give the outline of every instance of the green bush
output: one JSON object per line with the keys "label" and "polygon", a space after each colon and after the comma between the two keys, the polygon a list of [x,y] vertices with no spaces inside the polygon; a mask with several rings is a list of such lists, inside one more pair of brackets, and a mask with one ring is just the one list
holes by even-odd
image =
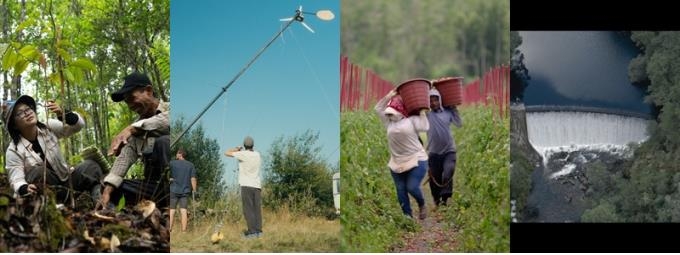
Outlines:
{"label": "green bush", "polygon": [[281,137],[274,141],[268,153],[267,172],[264,183],[264,188],[267,192],[263,200],[264,205],[274,210],[283,205],[287,205],[293,212],[304,213],[310,216],[324,216],[329,208],[333,208],[332,183],[332,176],[331,169],[325,161],[319,156],[321,147],[316,146],[319,134],[308,130],[304,133],[287,138]]}
{"label": "green bush", "polygon": [[616,210],[614,206],[608,202],[602,202],[597,207],[585,211],[582,216],[581,219],[582,222],[598,222],[602,223],[613,222],[620,222],[621,220],[619,216],[617,215]]}
{"label": "green bush", "polygon": [[509,166],[509,118],[500,118],[494,108],[480,107],[463,108],[461,112],[465,123],[462,129],[455,130],[455,136],[458,146],[458,160],[454,186],[454,194],[455,210],[447,218],[454,219],[460,233],[459,237],[461,242],[460,251],[467,252],[509,252],[510,199]]}

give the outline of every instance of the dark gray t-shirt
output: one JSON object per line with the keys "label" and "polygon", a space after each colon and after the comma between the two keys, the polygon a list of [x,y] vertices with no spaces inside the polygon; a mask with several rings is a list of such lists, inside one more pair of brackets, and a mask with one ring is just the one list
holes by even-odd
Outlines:
{"label": "dark gray t-shirt", "polygon": [[186,160],[172,160],[169,164],[170,166],[171,176],[173,180],[170,185],[170,192],[177,194],[186,194],[191,192],[191,177],[196,178],[196,171],[194,167],[193,163]]}

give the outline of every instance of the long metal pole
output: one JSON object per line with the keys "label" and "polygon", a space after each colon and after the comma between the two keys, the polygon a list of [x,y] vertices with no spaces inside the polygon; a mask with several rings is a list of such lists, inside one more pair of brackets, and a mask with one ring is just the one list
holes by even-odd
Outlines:
{"label": "long metal pole", "polygon": [[298,13],[267,43],[237,74],[226,86],[222,88],[220,93],[211,100],[210,102],[193,120],[171,144],[172,148],[183,136],[202,116],[227,90],[252,64],[289,26],[293,23],[300,14]]}

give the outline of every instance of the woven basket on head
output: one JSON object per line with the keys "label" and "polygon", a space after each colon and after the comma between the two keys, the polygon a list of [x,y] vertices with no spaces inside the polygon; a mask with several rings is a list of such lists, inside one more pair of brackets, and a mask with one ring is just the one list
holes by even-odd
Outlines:
{"label": "woven basket on head", "polygon": [[429,99],[429,90],[431,85],[429,80],[423,79],[412,79],[404,82],[397,87],[398,94],[402,97],[406,111],[410,114],[408,116],[417,115],[421,109],[428,109],[430,104]]}
{"label": "woven basket on head", "polygon": [[441,96],[443,106],[456,106],[462,104],[462,93],[463,77],[449,77],[444,79],[433,82],[433,86],[438,90]]}

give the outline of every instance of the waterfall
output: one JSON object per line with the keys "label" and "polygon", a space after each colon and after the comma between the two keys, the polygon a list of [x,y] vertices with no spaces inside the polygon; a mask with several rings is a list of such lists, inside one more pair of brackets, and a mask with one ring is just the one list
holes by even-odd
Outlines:
{"label": "waterfall", "polygon": [[528,137],[530,142],[546,161],[553,152],[560,151],[574,151],[584,149],[604,150],[613,152],[624,151],[629,143],[638,143],[646,140],[648,136],[646,130],[648,120],[643,118],[613,114],[593,112],[563,111],[538,111],[534,112],[527,112],[526,116]]}

